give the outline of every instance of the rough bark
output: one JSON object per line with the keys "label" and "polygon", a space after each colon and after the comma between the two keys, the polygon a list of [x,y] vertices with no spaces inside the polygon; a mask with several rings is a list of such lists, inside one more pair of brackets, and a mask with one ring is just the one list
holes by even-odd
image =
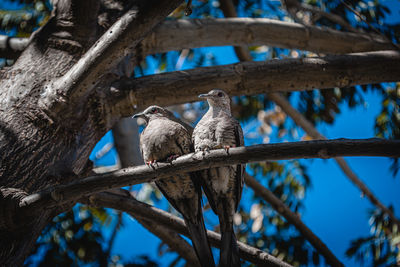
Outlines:
{"label": "rough bark", "polygon": [[[183,220],[167,212],[138,201],[131,197],[127,197],[125,193],[111,192],[104,192],[96,194],[90,196],[89,199],[81,199],[85,203],[91,203],[97,206],[102,206],[124,211],[135,214],[135,217],[141,217],[145,219],[155,221],[159,224],[164,226],[186,236],[190,236]],[[275,266],[288,267],[290,265],[276,258],[265,252],[245,244],[241,242],[237,242],[240,256],[241,258],[257,265],[258,266]],[[207,234],[211,245],[220,249],[220,234],[208,230]]]}
{"label": "rough bark", "polygon": [[[30,194],[61,183],[67,183],[82,176],[87,176],[92,167],[88,162],[88,157],[95,144],[113,124],[106,124],[104,120],[116,121],[117,117],[112,119],[107,116],[101,99],[105,97],[100,91],[85,99],[67,99],[67,105],[73,109],[56,114],[47,112],[52,109],[43,104],[44,91],[51,95],[45,86],[55,80],[60,80],[89,48],[94,41],[97,31],[97,19],[98,1],[58,1],[53,13],[53,17],[31,37],[30,44],[11,68],[2,72],[0,90],[0,185],[4,191],[14,189]],[[23,218],[18,224],[18,229],[0,228],[0,261],[8,266],[17,266],[22,264],[44,226],[56,215],[60,212],[58,208],[46,209],[40,208],[28,216],[23,213],[11,220]],[[142,22],[153,26],[165,17],[161,15],[143,19]],[[168,8],[164,8],[160,14],[168,13],[178,1],[163,1],[164,4],[168,2]],[[144,12],[137,15],[157,13],[157,4],[149,8],[153,12]],[[137,37],[146,34],[140,29],[132,29],[139,31]],[[38,105],[39,100],[43,106]],[[106,57],[106,55],[96,55]]]}
{"label": "rough bark", "polygon": [[170,1],[164,0],[162,1],[147,1],[139,10],[133,9],[128,10],[117,22],[112,25],[66,74],[46,85],[45,89],[39,101],[39,106],[47,112],[53,120],[57,120],[64,119],[60,115],[66,111],[77,114],[82,112],[80,107],[84,102],[95,87],[100,78],[111,69],[115,68],[129,49],[133,49],[154,27],[179,5],[181,0]]}
{"label": "rough bark", "polygon": [[[83,17],[77,10],[72,8],[68,14],[61,14],[73,4],[81,11],[87,12],[88,4],[92,3],[90,10],[96,13],[96,1],[88,1],[84,3],[75,3],[71,1],[59,1],[55,8],[54,15],[47,24],[32,36],[30,44],[17,61],[2,79],[0,89],[0,185],[5,191],[14,188],[29,194],[51,185],[59,184],[65,175],[69,177],[75,177],[79,174],[88,175],[85,171],[90,150],[101,135],[94,132],[87,132],[84,126],[79,137],[82,143],[77,142],[77,135],[74,129],[67,129],[58,125],[51,125],[42,111],[37,108],[36,104],[41,88],[46,81],[62,74],[75,63],[80,54],[85,51],[92,41],[90,32],[96,32],[92,23],[87,20],[88,16]],[[12,221],[18,228],[0,228],[0,262],[7,266],[18,266],[22,264],[44,226],[61,210],[57,209],[42,210],[33,215],[17,217],[18,223]],[[82,33],[86,34],[84,38],[80,38]]]}
{"label": "rough bark", "polygon": [[380,51],[382,52],[359,53],[337,56],[318,57],[294,59],[271,60],[267,62],[246,62],[214,67],[206,67],[147,76],[135,79],[123,79],[112,86],[124,96],[116,100],[109,105],[114,106],[114,111],[123,116],[131,115],[136,109],[142,109],[154,103],[163,106],[198,101],[197,95],[215,88],[222,88],[232,95],[250,95],[278,91],[290,91],[332,88],[374,83],[398,81],[400,76],[400,53],[393,51]]}

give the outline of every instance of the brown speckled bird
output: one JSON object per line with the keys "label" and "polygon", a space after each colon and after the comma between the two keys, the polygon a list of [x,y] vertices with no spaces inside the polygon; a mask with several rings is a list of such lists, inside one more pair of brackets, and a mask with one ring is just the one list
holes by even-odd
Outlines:
{"label": "brown speckled bird", "polygon": [[[222,244],[220,254],[220,267],[240,266],[240,260],[233,227],[233,217],[237,209],[241,196],[244,181],[243,175],[245,165],[233,165],[233,166],[213,168],[201,172],[202,176],[204,191],[213,210],[219,216]],[[228,153],[230,147],[244,146],[243,132],[239,123],[231,114],[230,101],[229,97],[223,90],[215,89],[198,97],[202,98],[206,98],[209,105],[209,109],[196,126],[194,130],[192,138],[196,152],[201,151],[205,152],[214,149],[225,148]]]}
{"label": "brown speckled bird", "polygon": [[[146,120],[147,124],[140,137],[140,145],[143,158],[147,164],[152,164],[158,161],[170,161],[179,156],[193,152],[193,147],[191,139],[192,127],[182,122],[173,115],[172,112],[157,106],[150,106],[142,113],[137,114],[133,117],[140,117]],[[190,173],[186,174],[177,175],[156,181],[157,186],[174,208],[182,214],[189,231],[193,245],[200,263],[204,267],[211,267],[215,266],[213,256],[208,241],[202,213],[201,202],[201,184],[200,177],[195,177],[199,173]]]}

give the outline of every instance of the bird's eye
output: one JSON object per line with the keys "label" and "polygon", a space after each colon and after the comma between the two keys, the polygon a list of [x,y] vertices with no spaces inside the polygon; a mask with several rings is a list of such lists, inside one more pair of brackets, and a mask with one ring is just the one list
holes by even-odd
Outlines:
{"label": "bird's eye", "polygon": [[219,92],[218,95],[218,97],[223,97],[223,93],[221,92]]}
{"label": "bird's eye", "polygon": [[155,108],[154,108],[150,111],[153,113],[157,113],[157,109]]}

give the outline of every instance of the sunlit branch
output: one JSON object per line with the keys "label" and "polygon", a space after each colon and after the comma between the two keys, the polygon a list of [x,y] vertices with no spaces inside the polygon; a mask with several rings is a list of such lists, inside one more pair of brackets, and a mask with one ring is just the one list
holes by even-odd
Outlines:
{"label": "sunlit branch", "polygon": [[77,201],[80,197],[114,188],[149,182],[175,175],[214,167],[226,166],[268,160],[279,160],[309,158],[322,158],[324,159],[341,156],[369,156],[400,157],[400,140],[387,140],[375,139],[343,139],[316,141],[293,142],[272,144],[266,144],[243,147],[231,148],[228,153],[223,149],[213,150],[204,154],[200,152],[188,154],[180,157],[170,163],[158,163],[151,166],[142,166],[127,168],[108,173],[100,174],[86,178],[77,180],[71,183],[54,187],[44,191],[33,194],[23,198],[20,202],[20,212],[24,212],[28,214],[37,212],[37,210],[57,206],[65,203]]}
{"label": "sunlit branch", "polygon": [[400,73],[400,53],[395,51],[382,51],[378,52],[360,53],[336,56],[315,57],[296,59],[275,59],[264,62],[244,62],[228,65],[198,68],[182,71],[178,71],[146,76],[134,79],[122,79],[113,85],[116,91],[120,92],[117,97],[109,99],[112,110],[120,116],[127,116],[152,104],[163,106],[198,101],[197,95],[215,88],[221,88],[225,90],[231,95],[251,95],[277,91],[290,91],[309,90],[317,88],[322,89],[375,83],[399,81]]}
{"label": "sunlit branch", "polygon": [[[390,50],[395,48],[390,43],[378,36],[356,33],[351,33],[343,32],[331,29],[312,26],[305,26],[301,24],[261,18],[230,18],[228,19],[205,19],[187,20],[165,21],[155,28],[153,32],[146,37],[141,43],[142,53],[145,55],[192,48],[214,46],[260,46],[265,45],[275,47],[297,49],[320,53],[337,54],[383,50]],[[29,39],[20,39],[10,38],[9,47],[5,41],[5,37],[0,37],[0,57],[13,58],[24,49]],[[21,42],[21,45],[16,46],[15,42]]]}

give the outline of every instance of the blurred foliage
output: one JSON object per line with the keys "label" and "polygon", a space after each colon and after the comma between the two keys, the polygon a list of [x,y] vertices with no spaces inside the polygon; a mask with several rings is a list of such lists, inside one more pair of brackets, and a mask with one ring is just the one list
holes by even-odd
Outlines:
{"label": "blurred foliage", "polygon": [[400,266],[400,232],[399,225],[395,224],[390,218],[390,217],[378,210],[372,210],[370,213],[370,217],[371,235],[367,237],[363,237],[352,241],[350,246],[345,253],[349,257],[355,257],[360,262],[369,266]]}
{"label": "blurred foliage", "polygon": [[[241,222],[237,226],[239,240],[263,250],[269,251],[273,255],[296,266],[301,265],[309,265],[311,262],[317,265],[320,263],[320,256],[306,240],[297,231],[295,227],[289,223],[263,199],[253,194],[250,208],[245,208],[245,205],[240,205],[238,222]],[[302,202],[306,189],[310,188],[311,181],[306,172],[306,167],[296,160],[285,162],[265,162],[258,164],[251,164],[250,166],[260,183],[271,191],[294,212],[300,214],[302,207]]]}
{"label": "blurred foliage", "polygon": [[[72,210],[56,217],[53,222],[45,228],[35,247],[31,257],[25,263],[30,266],[76,266],[80,265],[101,266],[157,266],[157,263],[145,256],[130,262],[122,262],[118,255],[109,255],[109,250],[102,229],[110,226],[110,221],[115,220],[116,215],[103,209],[94,209],[79,205]],[[392,85],[381,84],[307,91],[285,94],[302,114],[315,125],[333,123],[343,107],[353,108],[366,105],[364,98],[365,93],[370,92],[376,93],[382,101],[382,108],[375,121],[375,132],[377,137],[400,139],[400,112],[399,107],[400,83]],[[252,205],[248,206],[241,203],[237,219],[238,239],[249,244],[268,251],[274,255],[294,265],[318,265],[322,262],[320,256],[309,243],[268,204],[256,195],[250,195]],[[263,95],[233,97],[233,114],[241,121],[258,126],[245,138],[263,142],[307,139],[307,136],[299,136],[297,126],[287,120],[286,115]],[[301,214],[303,206],[303,199],[311,185],[311,180],[304,165],[296,161],[266,162],[249,166],[255,177],[295,212]],[[376,34],[375,28],[395,43],[399,42],[400,24],[383,23],[391,11],[381,1],[344,0],[347,4],[362,16],[363,20],[353,13],[339,0],[303,0],[302,2],[339,16],[352,25],[355,30]],[[385,216],[374,210],[371,216],[371,236],[354,240],[346,254],[362,262],[372,260],[374,265],[395,265],[399,260],[399,229]],[[50,1],[28,0],[2,0],[8,2],[19,3],[21,8],[13,10],[0,10],[0,30],[10,35],[26,37],[48,20],[51,10]],[[219,64],[217,58],[207,49],[198,48],[185,51],[177,51],[149,56],[141,62],[137,72],[138,76],[169,71],[180,70],[183,64],[192,68]],[[289,21],[293,20],[281,6],[280,1],[254,0],[233,0],[239,16],[254,17],[264,17]],[[259,46],[250,48],[251,56],[257,60],[267,60],[273,58],[304,57],[315,56],[315,54],[302,51]],[[190,18],[224,17],[217,0],[193,0],[192,5],[193,12]],[[192,123],[197,121],[207,107],[204,103],[194,103],[181,106],[173,110]],[[160,204],[161,194],[150,185],[142,185],[137,196],[140,200],[153,204]],[[340,26],[324,17],[307,12],[303,14],[315,25],[345,30]],[[184,19],[185,2],[171,14],[168,19]],[[399,161],[393,161],[392,169],[395,176],[399,169]],[[161,244],[159,248],[160,256],[170,252]],[[178,256],[171,262],[171,266],[178,265],[181,260]]]}
{"label": "blurred foliage", "polygon": [[[53,219],[53,222],[46,226],[37,242],[31,255],[25,262],[25,266],[35,266],[39,267],[56,266],[147,266],[158,266],[158,264],[146,256],[140,256],[133,260],[125,262],[122,262],[119,255],[110,255],[110,247],[112,244],[109,240],[105,240],[102,229],[111,225],[114,215],[103,208],[94,208],[83,205],[77,205],[71,210],[59,215]],[[116,230],[123,226],[122,221],[116,223]]]}
{"label": "blurred foliage", "polygon": [[9,2],[14,4],[18,3],[21,7],[21,9],[15,10],[0,10],[0,31],[3,31],[7,33],[16,33],[14,35],[18,37],[29,37],[31,33],[39,27],[45,24],[49,18],[51,11],[51,6],[49,1],[30,0],[21,0],[17,1],[7,0],[2,0],[5,2]]}
{"label": "blurred foliage", "polygon": [[33,254],[41,255],[41,257],[30,256],[25,264],[28,266],[81,266],[85,264],[92,264],[96,263],[100,266],[107,266],[107,259],[105,250],[102,246],[104,239],[101,232],[101,227],[109,225],[111,218],[105,209],[96,209],[81,205],[76,207],[72,210],[62,214],[54,218],[53,222],[46,227],[36,244]]}

